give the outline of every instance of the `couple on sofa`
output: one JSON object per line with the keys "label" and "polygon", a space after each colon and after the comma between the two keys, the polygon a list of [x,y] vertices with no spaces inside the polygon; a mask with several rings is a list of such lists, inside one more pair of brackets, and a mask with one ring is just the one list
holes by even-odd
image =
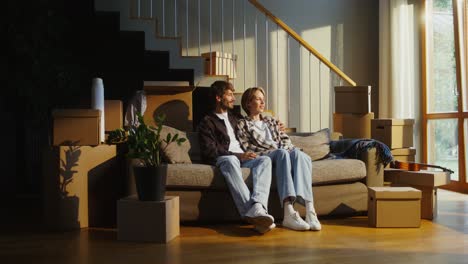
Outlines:
{"label": "couple on sofa", "polygon": [[[277,183],[277,188],[284,211],[282,226],[294,230],[302,231],[309,230],[320,230],[321,226],[314,208],[312,190],[312,163],[310,157],[292,145],[291,140],[281,129],[280,123],[273,118],[262,116],[265,105],[263,88],[256,87],[247,89],[244,93],[241,101],[242,107],[249,116],[239,119],[228,111],[234,108],[235,97],[233,84],[223,81],[217,81],[212,84],[210,93],[213,104],[214,110],[205,116],[198,127],[203,158],[208,163],[216,165],[220,170],[225,179],[236,206],[242,218],[254,225],[254,229],[261,234],[268,232],[275,227],[274,218],[267,211],[268,199],[272,177],[272,165],[274,165]],[[241,168],[250,168],[253,179],[253,188],[251,193],[243,180]],[[292,205],[297,201],[306,207],[306,217],[304,221]]]}

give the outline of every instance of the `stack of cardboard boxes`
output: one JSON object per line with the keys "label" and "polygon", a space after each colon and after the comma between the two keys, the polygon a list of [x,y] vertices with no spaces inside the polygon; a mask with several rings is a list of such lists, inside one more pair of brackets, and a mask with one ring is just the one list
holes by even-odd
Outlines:
{"label": "stack of cardboard boxes", "polygon": [[[115,200],[121,197],[120,189],[122,189],[120,176],[121,169],[117,157],[117,145],[100,144],[100,127],[101,111],[92,109],[60,109],[53,112],[53,146],[44,150],[43,161],[43,173],[45,224],[52,229],[71,229],[91,226],[110,227],[115,225]],[[108,131],[123,127],[123,119],[122,102],[117,100],[105,100],[105,130]]]}
{"label": "stack of cardboard boxes", "polygon": [[334,131],[342,134],[344,138],[371,138],[371,121],[374,117],[374,113],[371,110],[371,86],[337,86],[335,89],[335,112],[333,115],[333,123]]}
{"label": "stack of cardboard boxes", "polygon": [[380,141],[385,144],[390,148],[395,160],[403,161],[407,161],[414,162],[415,160],[416,149],[413,146],[413,133],[414,119],[375,119],[371,121],[371,136],[372,138]]}

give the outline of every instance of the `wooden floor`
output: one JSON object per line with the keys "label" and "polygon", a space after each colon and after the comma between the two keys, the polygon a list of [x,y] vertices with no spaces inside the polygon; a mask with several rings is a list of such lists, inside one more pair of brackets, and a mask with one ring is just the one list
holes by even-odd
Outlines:
{"label": "wooden floor", "polygon": [[136,243],[116,241],[116,230],[99,230],[91,229],[67,233],[7,232],[0,235],[0,264],[20,263],[195,263],[332,263],[468,263],[468,195],[454,193],[446,191],[439,191],[439,216],[434,222],[423,220],[420,228],[371,228],[367,226],[367,217],[361,217],[342,219],[322,219],[323,230],[319,232],[297,232],[278,228],[262,236],[251,231],[249,226],[227,225],[205,226],[181,226],[181,235],[167,244]]}

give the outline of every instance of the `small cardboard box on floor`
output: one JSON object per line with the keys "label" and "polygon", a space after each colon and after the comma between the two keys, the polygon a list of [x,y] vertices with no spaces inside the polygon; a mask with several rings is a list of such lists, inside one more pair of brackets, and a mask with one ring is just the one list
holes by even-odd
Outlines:
{"label": "small cardboard box on floor", "polygon": [[450,183],[450,174],[442,171],[429,171],[425,170],[417,171],[409,171],[393,169],[385,169],[384,174],[384,180],[392,183],[391,186],[410,186],[419,190],[422,192],[421,207],[421,218],[431,220],[437,217],[437,187],[445,185]]}
{"label": "small cardboard box on floor", "polygon": [[374,112],[364,114],[355,114],[333,113],[333,125],[334,131],[342,133],[344,138],[371,138],[371,121],[374,117]]}
{"label": "small cardboard box on floor", "polygon": [[374,119],[370,122],[372,127],[371,134],[372,138],[381,141],[392,149],[401,148],[406,148],[413,147],[413,131],[414,119]]}
{"label": "small cardboard box on floor", "polygon": [[373,227],[420,227],[420,219],[421,205],[420,201],[421,197],[421,191],[410,187],[370,187],[369,190],[368,213],[369,225]]}
{"label": "small cardboard box on floor", "polygon": [[371,112],[371,86],[335,86],[335,112],[348,114],[352,113],[357,114],[366,114]]}
{"label": "small cardboard box on floor", "polygon": [[132,241],[151,242],[164,243],[168,242],[180,234],[179,203],[179,196],[166,196],[164,201],[139,201],[136,194],[119,200],[117,207],[117,218],[118,240]]}

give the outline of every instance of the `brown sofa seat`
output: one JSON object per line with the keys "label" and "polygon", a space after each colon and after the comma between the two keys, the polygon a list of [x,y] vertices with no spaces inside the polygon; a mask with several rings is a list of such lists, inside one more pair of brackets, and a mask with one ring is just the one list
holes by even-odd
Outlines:
{"label": "brown sofa seat", "polygon": [[[209,165],[199,164],[169,164],[167,172],[167,185],[168,189],[175,188],[202,189],[227,190],[224,179],[218,168]],[[342,159],[338,160],[322,160],[313,162],[313,174],[312,181],[313,185],[322,185],[338,183],[346,183],[358,181],[366,177],[366,166],[361,160],[351,159]],[[243,167],[243,177],[249,187],[253,186],[249,169]],[[276,180],[272,180],[272,189],[276,189]],[[273,178],[276,176],[273,173]]]}

